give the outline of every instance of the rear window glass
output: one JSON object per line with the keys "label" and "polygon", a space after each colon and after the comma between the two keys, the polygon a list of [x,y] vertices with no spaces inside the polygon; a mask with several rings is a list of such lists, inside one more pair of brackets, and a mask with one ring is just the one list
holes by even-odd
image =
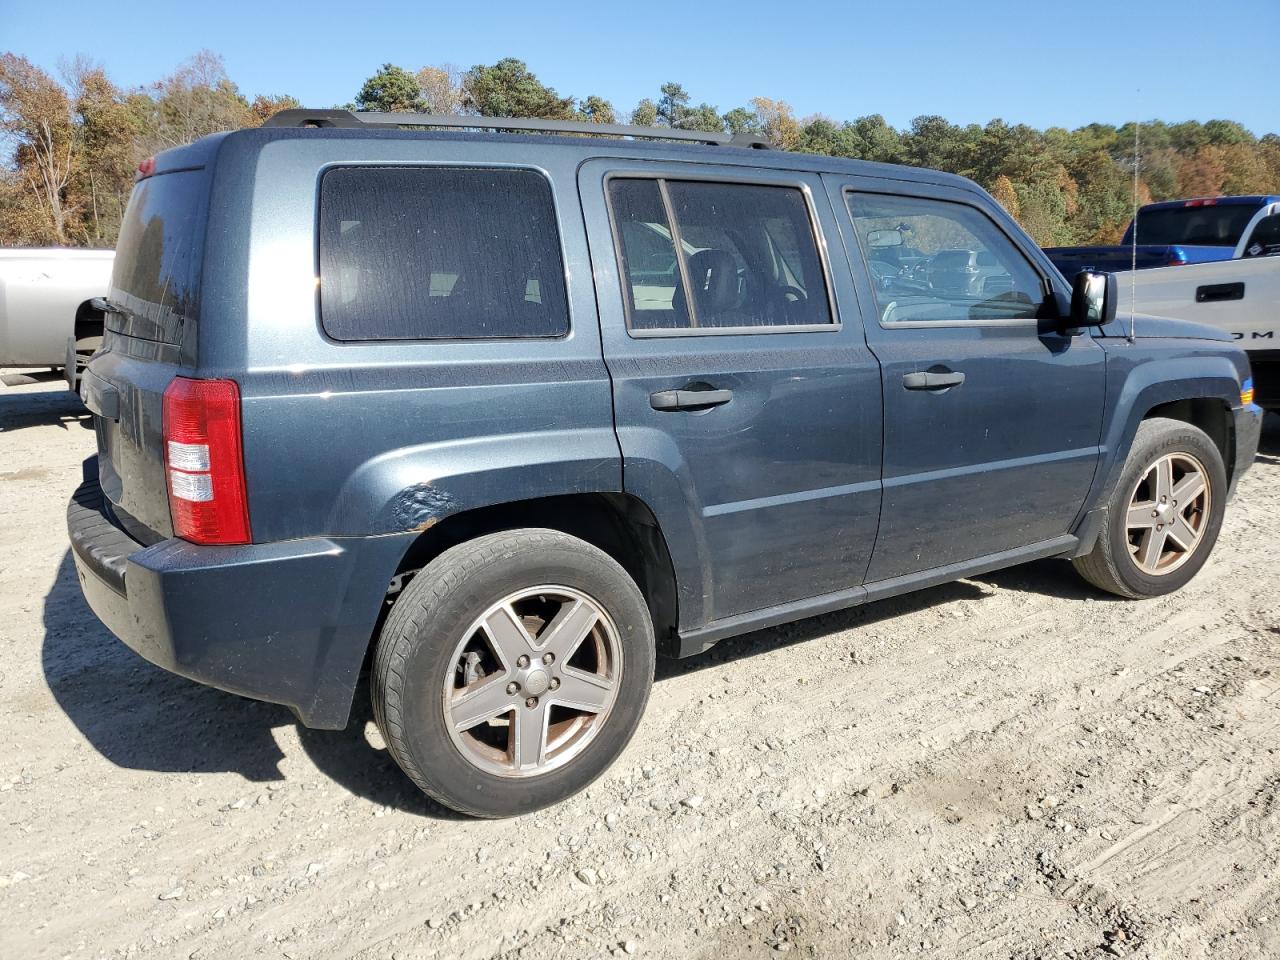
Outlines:
{"label": "rear window glass", "polygon": [[153,176],[140,181],[134,187],[118,237],[112,285],[130,309],[153,315],[156,311],[146,305],[184,317],[193,317],[197,309],[199,268],[207,198],[206,174],[202,169]]}
{"label": "rear window glass", "polygon": [[550,186],[543,176],[529,170],[423,167],[367,168],[331,169],[321,180],[319,238],[321,324],[329,335],[340,340],[509,338],[562,336],[568,331],[568,314],[559,236]]}
{"label": "rear window glass", "polygon": [[[1139,211],[1137,222],[1137,242],[1141,245],[1177,245],[1235,246],[1239,241],[1243,231],[1258,210],[1258,206],[1249,204],[1224,204]],[[1125,242],[1131,242],[1131,235],[1127,234]]]}
{"label": "rear window glass", "polygon": [[[795,187],[656,179],[618,178],[609,181],[609,195],[624,282],[624,292],[629,325],[632,330],[679,330],[826,325],[833,323],[826,283],[803,191]],[[667,210],[675,216],[674,230]]]}

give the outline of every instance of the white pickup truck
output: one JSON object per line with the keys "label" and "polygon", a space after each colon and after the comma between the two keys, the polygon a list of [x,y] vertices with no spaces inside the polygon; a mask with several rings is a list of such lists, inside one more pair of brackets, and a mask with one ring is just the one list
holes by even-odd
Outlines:
{"label": "white pickup truck", "polygon": [[1252,365],[1256,403],[1268,409],[1280,410],[1280,204],[1274,204],[1275,210],[1253,230],[1249,245],[1238,251],[1235,259],[1116,273],[1121,308],[1128,306],[1131,290],[1137,312],[1201,322],[1230,332],[1248,353]]}
{"label": "white pickup truck", "polygon": [[103,316],[91,301],[107,296],[114,259],[114,251],[67,249],[0,249],[0,367],[64,367],[68,361],[68,340],[74,337],[77,356],[87,358],[102,342]]}

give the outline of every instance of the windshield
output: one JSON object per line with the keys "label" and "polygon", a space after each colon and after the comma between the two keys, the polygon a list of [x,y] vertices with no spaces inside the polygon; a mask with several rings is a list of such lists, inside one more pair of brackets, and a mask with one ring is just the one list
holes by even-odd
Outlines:
{"label": "windshield", "polygon": [[[1179,244],[1235,247],[1245,228],[1259,207],[1251,204],[1220,205],[1154,209],[1139,212],[1137,242],[1141,245],[1174,245]],[[1131,230],[1124,239],[1125,243],[1132,242]]]}

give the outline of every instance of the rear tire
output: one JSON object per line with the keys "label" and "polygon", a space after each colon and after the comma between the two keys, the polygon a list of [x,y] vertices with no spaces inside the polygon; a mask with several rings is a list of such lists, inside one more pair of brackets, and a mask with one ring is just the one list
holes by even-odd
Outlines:
{"label": "rear tire", "polygon": [[377,642],[371,682],[374,716],[389,750],[406,774],[428,795],[461,813],[490,818],[514,816],[554,804],[585,788],[609,766],[627,745],[643,714],[653,680],[654,640],[648,608],[639,589],[619,564],[601,550],[571,536],[552,530],[528,529],[487,535],[448,550],[416,575],[394,605]]}
{"label": "rear tire", "polygon": [[[1225,508],[1227,480],[1222,457],[1216,445],[1202,430],[1186,422],[1156,417],[1141,422],[1124,467],[1104,511],[1098,540],[1089,554],[1072,560],[1081,577],[1102,590],[1130,599],[1149,598],[1175,592],[1192,579],[1208,559],[1220,531]],[[1203,492],[1192,494],[1201,482]],[[1180,491],[1188,492],[1179,502]]]}

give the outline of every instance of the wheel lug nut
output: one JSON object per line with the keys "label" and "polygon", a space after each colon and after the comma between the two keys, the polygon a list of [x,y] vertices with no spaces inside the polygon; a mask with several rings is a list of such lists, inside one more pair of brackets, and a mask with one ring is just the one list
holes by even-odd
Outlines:
{"label": "wheel lug nut", "polygon": [[521,655],[517,660],[517,666],[521,668],[525,668],[529,666],[530,662],[530,658],[526,655]]}
{"label": "wheel lug nut", "polygon": [[542,660],[543,663],[548,665],[552,663],[555,658],[553,653],[549,652],[543,655]]}
{"label": "wheel lug nut", "polygon": [[1158,510],[1153,510],[1152,513],[1152,517],[1154,518],[1158,518],[1159,514]]}
{"label": "wheel lug nut", "polygon": [[531,697],[526,699],[525,703],[528,708],[532,708],[536,707],[538,703],[538,699],[535,697]]}
{"label": "wheel lug nut", "polygon": [[559,678],[553,678],[549,681],[549,689],[554,690],[558,689],[560,685],[560,681]]}
{"label": "wheel lug nut", "polygon": [[519,684],[515,682],[511,682],[506,686],[506,691],[509,695],[513,695],[519,692],[520,688]]}

